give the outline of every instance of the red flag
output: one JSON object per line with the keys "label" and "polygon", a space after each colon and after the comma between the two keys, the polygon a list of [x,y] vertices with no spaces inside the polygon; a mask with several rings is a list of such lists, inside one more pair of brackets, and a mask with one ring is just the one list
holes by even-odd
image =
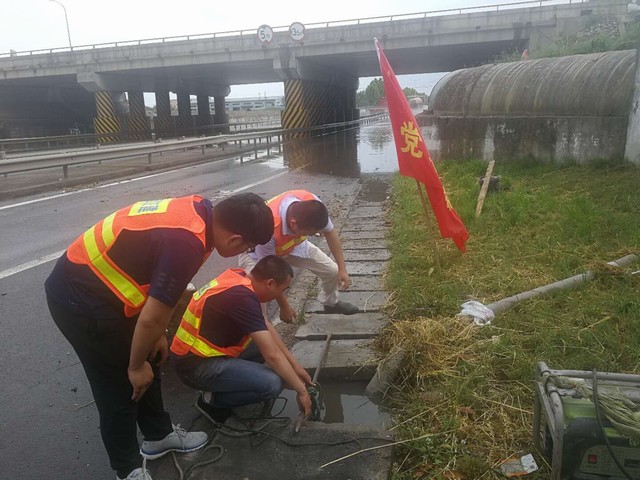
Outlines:
{"label": "red flag", "polygon": [[428,151],[408,102],[389,63],[376,39],[375,42],[384,82],[384,88],[397,152],[400,174],[414,178],[425,185],[428,197],[439,227],[442,238],[451,238],[462,252],[465,253],[465,243],[469,235],[463,223],[451,205]]}

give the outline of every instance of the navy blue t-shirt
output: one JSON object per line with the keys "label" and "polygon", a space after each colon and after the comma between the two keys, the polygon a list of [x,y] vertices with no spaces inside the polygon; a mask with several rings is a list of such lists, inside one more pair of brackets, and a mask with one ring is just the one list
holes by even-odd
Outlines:
{"label": "navy blue t-shirt", "polygon": [[[194,204],[197,213],[206,223],[206,248],[193,233],[182,229],[168,228],[158,228],[141,231],[122,231],[109,252],[109,257],[118,265],[127,265],[126,272],[139,284],[150,284],[149,295],[171,307],[175,306],[190,281],[202,265],[206,253],[212,250],[212,240],[210,236],[212,212],[212,204],[208,199],[204,199]],[[45,283],[45,291],[50,299],[79,313],[99,318],[123,317],[123,304],[117,297],[92,271],[88,266],[76,264],[68,260],[66,252],[58,261]]]}
{"label": "navy blue t-shirt", "polygon": [[206,298],[203,310],[200,331],[200,335],[219,347],[226,347],[238,345],[244,336],[260,331],[268,330],[261,308],[261,304],[254,292],[243,286],[234,286],[220,293]]}

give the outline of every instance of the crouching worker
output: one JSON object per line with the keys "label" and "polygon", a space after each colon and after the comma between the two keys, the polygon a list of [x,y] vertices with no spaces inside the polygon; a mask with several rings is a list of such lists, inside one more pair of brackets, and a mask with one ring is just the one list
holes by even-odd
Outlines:
{"label": "crouching worker", "polygon": [[282,295],[289,285],[293,276],[292,268],[286,261],[275,256],[268,256],[261,259],[248,274],[243,269],[229,269],[194,293],[193,297],[186,310],[171,346],[173,361],[179,377],[187,386],[202,391],[196,402],[196,408],[214,423],[223,423],[231,414],[231,408],[268,401],[277,397],[284,386],[295,390],[300,411],[306,416],[310,415],[311,401],[305,385],[312,385],[311,377],[293,357],[270,322],[265,320],[261,308],[261,302],[268,302]]}

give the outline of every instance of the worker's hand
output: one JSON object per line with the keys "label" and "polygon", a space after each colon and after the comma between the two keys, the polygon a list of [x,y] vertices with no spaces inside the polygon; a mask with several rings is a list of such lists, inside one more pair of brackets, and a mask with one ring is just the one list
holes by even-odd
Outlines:
{"label": "worker's hand", "polygon": [[300,364],[297,364],[293,366],[294,371],[296,374],[304,384],[308,386],[312,386],[314,384],[313,383],[312,379],[308,373]]}
{"label": "worker's hand", "polygon": [[133,394],[131,398],[134,401],[138,402],[152,383],[154,378],[154,374],[151,366],[149,362],[145,362],[137,369],[128,368],[128,377],[130,382],[133,387]]}
{"label": "worker's hand", "polygon": [[287,305],[287,306],[283,308],[281,306],[280,311],[280,318],[283,322],[288,323],[292,323],[294,322],[296,317],[296,313],[294,309],[289,305]]}
{"label": "worker's hand", "polygon": [[311,413],[311,398],[309,394],[306,389],[305,390],[297,393],[297,400],[298,406],[305,419],[309,417]]}
{"label": "worker's hand", "polygon": [[[168,343],[166,336],[162,335],[158,341],[154,346],[148,357],[149,362],[155,365],[161,365],[165,363],[168,358],[169,354]],[[159,354],[159,358],[157,362],[154,362],[158,356]]]}
{"label": "worker's hand", "polygon": [[341,291],[347,290],[349,288],[350,284],[350,277],[346,269],[339,269],[338,274],[338,286]]}

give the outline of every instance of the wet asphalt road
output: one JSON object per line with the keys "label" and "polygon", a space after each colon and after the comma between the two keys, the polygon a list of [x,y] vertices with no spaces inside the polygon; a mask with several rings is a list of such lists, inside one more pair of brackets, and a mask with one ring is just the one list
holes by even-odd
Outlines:
{"label": "wet asphalt road", "polygon": [[[97,414],[86,378],[74,352],[49,317],[42,285],[55,261],[40,263],[43,258],[62,251],[82,232],[109,213],[136,201],[170,197],[197,193],[216,200],[234,192],[251,191],[268,198],[286,189],[303,188],[315,192],[330,205],[341,202],[357,187],[358,178],[309,173],[302,170],[288,172],[280,157],[264,162],[240,163],[232,161],[205,164],[153,176],[137,181],[116,184],[103,188],[95,188],[55,197],[58,192],[0,202],[0,366],[0,478],[15,480],[52,479],[113,480],[113,476],[99,434]],[[192,404],[195,394],[178,383],[167,368],[163,385],[166,406],[175,422],[188,427],[196,416]],[[199,286],[235,263],[235,259],[222,259],[214,253],[192,282]],[[19,265],[25,269],[14,274]]]}

